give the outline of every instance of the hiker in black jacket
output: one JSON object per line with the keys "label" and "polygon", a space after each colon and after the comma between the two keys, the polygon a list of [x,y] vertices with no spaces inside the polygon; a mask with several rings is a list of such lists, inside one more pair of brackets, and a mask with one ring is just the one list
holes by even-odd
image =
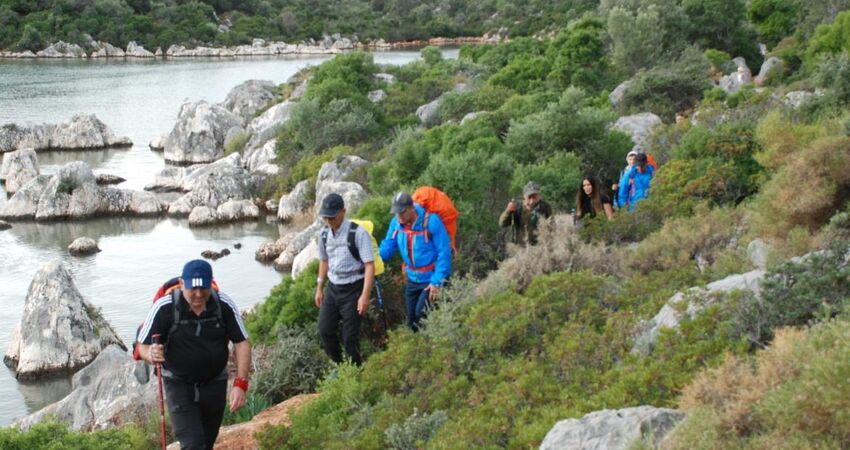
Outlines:
{"label": "hiker in black jacket", "polygon": [[[212,268],[205,260],[192,260],[183,267],[181,288],[155,302],[139,334],[139,353],[144,360],[151,364],[161,363],[167,402],[174,434],[184,450],[212,449],[218,434],[223,416],[227,394],[227,364],[229,357],[228,342],[234,342],[237,372],[229,398],[230,410],[235,411],[244,406],[248,387],[248,375],[251,359],[251,348],[245,328],[235,302],[223,293],[212,290]],[[151,343],[154,335],[159,335],[164,345]]]}

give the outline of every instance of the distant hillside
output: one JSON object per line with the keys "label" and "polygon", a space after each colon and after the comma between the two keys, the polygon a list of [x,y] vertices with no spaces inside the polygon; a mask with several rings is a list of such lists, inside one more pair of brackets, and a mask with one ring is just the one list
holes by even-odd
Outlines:
{"label": "distant hillside", "polygon": [[513,0],[468,1],[464,0],[247,0],[164,1],[148,0],[0,0],[0,49],[37,51],[58,40],[85,46],[92,40],[106,42],[124,48],[130,40],[152,49],[177,44],[203,43],[229,46],[250,43],[253,38],[281,40],[289,42],[321,37],[325,34],[357,35],[361,40],[383,38],[389,42],[440,37],[476,36],[505,27],[514,35],[529,35],[564,23],[597,6],[594,0],[519,1]]}

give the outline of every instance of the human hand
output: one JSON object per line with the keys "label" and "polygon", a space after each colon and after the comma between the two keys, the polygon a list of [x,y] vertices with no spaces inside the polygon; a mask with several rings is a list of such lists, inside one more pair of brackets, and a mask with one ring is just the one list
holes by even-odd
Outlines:
{"label": "human hand", "polygon": [[360,316],[364,316],[367,312],[370,301],[370,297],[367,293],[359,297],[357,304],[357,312]]}
{"label": "human hand", "polygon": [[440,289],[439,287],[433,285],[429,285],[427,289],[429,290],[429,294],[428,301],[432,303],[436,302]]}
{"label": "human hand", "polygon": [[317,286],[314,301],[316,308],[320,308],[323,302],[324,295],[321,286]]}
{"label": "human hand", "polygon": [[158,363],[162,363],[165,361],[164,354],[164,346],[160,344],[151,344],[149,347],[149,358],[150,362],[155,364]]}
{"label": "human hand", "polygon": [[506,208],[507,211],[510,212],[516,212],[517,208],[517,204],[516,201],[512,200],[510,200]]}
{"label": "human hand", "polygon": [[229,410],[232,412],[236,412],[244,406],[246,402],[246,393],[239,387],[234,386],[231,390],[229,400]]}

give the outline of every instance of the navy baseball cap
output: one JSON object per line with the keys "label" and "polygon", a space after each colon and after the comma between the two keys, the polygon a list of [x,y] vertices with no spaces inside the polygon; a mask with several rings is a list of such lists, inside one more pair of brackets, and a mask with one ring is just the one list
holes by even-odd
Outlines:
{"label": "navy baseball cap", "polygon": [[343,197],[336,193],[330,193],[323,199],[319,214],[322,217],[335,217],[341,210],[345,208]]}
{"label": "navy baseball cap", "polygon": [[199,288],[209,289],[211,287],[212,277],[212,269],[209,263],[203,260],[197,259],[185,264],[182,274],[183,286],[188,289]]}

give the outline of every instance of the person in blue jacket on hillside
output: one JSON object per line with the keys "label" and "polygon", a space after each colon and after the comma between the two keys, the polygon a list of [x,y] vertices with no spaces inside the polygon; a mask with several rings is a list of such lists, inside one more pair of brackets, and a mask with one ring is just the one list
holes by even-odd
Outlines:
{"label": "person in blue jacket on hillside", "polygon": [[403,261],[403,268],[407,281],[405,292],[407,324],[414,332],[418,331],[420,322],[426,315],[430,305],[436,301],[440,290],[451,273],[452,253],[449,235],[440,217],[436,214],[427,212],[424,207],[414,202],[411,195],[403,192],[394,197],[391,210],[394,216],[391,220],[386,236],[380,244],[379,252],[384,261],[389,261],[398,251]]}
{"label": "person in blue jacket on hillside", "polygon": [[654,170],[652,166],[648,164],[647,154],[639,153],[635,157],[634,162],[634,166],[630,168],[624,176],[619,186],[618,202],[621,208],[628,208],[629,213],[633,211],[636,204],[643,199],[648,197],[651,181],[654,174]]}

